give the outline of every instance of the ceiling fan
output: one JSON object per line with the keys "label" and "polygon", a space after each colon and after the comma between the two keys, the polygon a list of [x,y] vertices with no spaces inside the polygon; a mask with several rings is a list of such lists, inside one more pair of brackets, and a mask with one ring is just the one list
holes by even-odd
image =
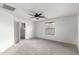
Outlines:
{"label": "ceiling fan", "polygon": [[45,15],[44,17],[42,12],[37,12],[31,11],[31,14],[28,14],[32,17],[29,18],[36,18],[34,19],[39,20],[39,18],[46,18]]}

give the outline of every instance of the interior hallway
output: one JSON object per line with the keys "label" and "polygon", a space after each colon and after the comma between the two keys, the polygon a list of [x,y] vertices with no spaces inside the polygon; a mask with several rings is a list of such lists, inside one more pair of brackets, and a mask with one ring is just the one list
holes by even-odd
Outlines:
{"label": "interior hallway", "polygon": [[21,40],[20,42],[6,50],[5,52],[1,53],[1,55],[78,55],[77,47],[75,45],[71,45],[63,43],[56,42],[48,40],[42,39],[30,39],[28,40]]}

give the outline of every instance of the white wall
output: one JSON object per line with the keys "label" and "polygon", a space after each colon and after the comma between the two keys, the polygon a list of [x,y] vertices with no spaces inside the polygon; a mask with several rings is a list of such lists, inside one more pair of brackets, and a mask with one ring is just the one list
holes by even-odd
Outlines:
{"label": "white wall", "polygon": [[14,25],[13,22],[14,24],[13,17],[13,16],[7,13],[2,9],[0,9],[0,52],[4,51],[5,50],[14,44]]}
{"label": "white wall", "polygon": [[17,43],[19,43],[20,37],[20,23],[16,20],[14,20],[14,41],[15,45]]}
{"label": "white wall", "polygon": [[26,27],[25,31],[26,39],[30,39],[30,38],[34,37],[34,21],[30,20],[26,20],[25,24],[26,22]]}
{"label": "white wall", "polygon": [[78,16],[78,23],[77,21],[78,25],[78,39],[77,44],[78,50],[79,52],[79,13]]}
{"label": "white wall", "polygon": [[46,21],[40,21],[36,22],[36,28],[35,32],[36,30],[35,34],[36,32],[35,36],[38,37],[48,39],[62,42],[74,44],[77,44],[77,15],[71,15],[73,16],[69,16],[57,18],[50,20],[48,21],[52,21],[56,22],[56,29],[55,34],[57,35],[45,35],[45,22],[48,22]]}

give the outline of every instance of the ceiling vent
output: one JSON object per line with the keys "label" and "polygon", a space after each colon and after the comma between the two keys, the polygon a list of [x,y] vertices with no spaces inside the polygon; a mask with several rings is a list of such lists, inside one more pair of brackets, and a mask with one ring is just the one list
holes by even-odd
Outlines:
{"label": "ceiling vent", "polygon": [[2,8],[12,11],[14,11],[16,8],[13,7],[6,4],[5,5],[4,3]]}

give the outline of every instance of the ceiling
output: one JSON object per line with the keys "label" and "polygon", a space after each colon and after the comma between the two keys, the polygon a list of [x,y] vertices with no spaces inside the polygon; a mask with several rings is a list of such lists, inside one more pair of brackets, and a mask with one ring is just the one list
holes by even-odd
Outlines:
{"label": "ceiling", "polygon": [[28,16],[29,13],[29,10],[40,11],[44,12],[43,13],[48,19],[53,18],[64,16],[76,14],[79,12],[79,3],[9,3],[7,4],[16,8],[16,11],[13,13],[20,17],[27,18],[29,18],[29,14]]}

